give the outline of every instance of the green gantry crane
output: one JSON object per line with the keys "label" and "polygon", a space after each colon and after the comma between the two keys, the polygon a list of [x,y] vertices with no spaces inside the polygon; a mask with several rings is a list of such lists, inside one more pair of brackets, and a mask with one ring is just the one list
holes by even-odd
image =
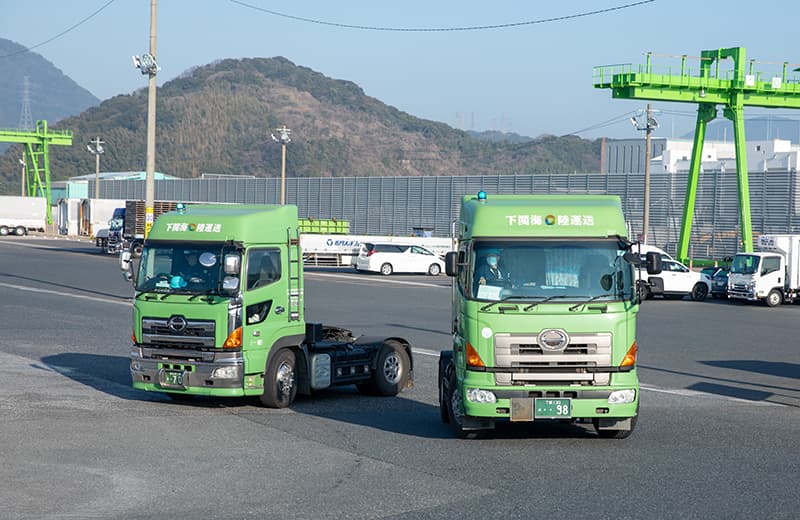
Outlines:
{"label": "green gantry crane", "polygon": [[[717,105],[724,105],[724,117],[733,121],[737,172],[742,248],[746,252],[751,252],[753,248],[744,124],[744,106],[755,106],[773,108],[800,108],[800,78],[788,76],[790,66],[788,62],[781,63],[783,71],[772,74],[765,74],[754,70],[755,60],[746,63],[744,46],[701,51],[699,72],[693,75],[687,67],[687,55],[682,55],[679,75],[669,70],[664,74],[654,73],[651,64],[652,53],[646,53],[646,64],[635,69],[631,64],[600,66],[594,68],[594,88],[611,88],[613,98],[657,100],[698,104],[697,118],[677,256],[682,262],[687,260],[702,153],[707,124],[717,116]],[[723,60],[732,59],[733,69],[720,70]]]}
{"label": "green gantry crane", "polygon": [[52,215],[50,201],[50,173],[48,149],[49,145],[72,145],[72,133],[68,131],[48,131],[47,120],[38,120],[34,131],[0,129],[0,142],[20,143],[24,145],[24,167],[27,174],[27,179],[25,190],[28,196],[46,197],[47,223],[52,225]]}

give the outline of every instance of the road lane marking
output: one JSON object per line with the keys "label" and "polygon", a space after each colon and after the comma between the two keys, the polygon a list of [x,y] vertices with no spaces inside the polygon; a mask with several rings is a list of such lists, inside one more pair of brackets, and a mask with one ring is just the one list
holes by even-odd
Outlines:
{"label": "road lane marking", "polygon": [[132,305],[132,301],[123,301],[97,297],[82,295],[51,290],[4,283],[0,282],[0,287],[3,287],[20,290],[41,293],[84,299],[104,303],[109,303],[128,306]]}
{"label": "road lane marking", "polygon": [[366,280],[358,278],[352,275],[344,275],[325,273],[307,272],[306,270],[305,275],[307,277],[315,277],[334,278],[345,279],[351,282],[360,283],[381,282],[383,283],[401,285],[416,286],[445,289],[451,289],[450,285],[443,286],[436,284],[421,282],[413,282],[394,280],[389,280],[381,278],[375,278],[369,282]]}

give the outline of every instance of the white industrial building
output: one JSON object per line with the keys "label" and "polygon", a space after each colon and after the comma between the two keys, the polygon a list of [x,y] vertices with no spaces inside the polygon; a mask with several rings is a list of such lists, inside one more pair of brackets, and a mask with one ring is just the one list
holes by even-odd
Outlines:
{"label": "white industrial building", "polygon": [[[748,171],[771,172],[769,171],[796,172],[800,161],[800,146],[782,138],[762,141],[748,141],[746,145],[747,165]],[[693,141],[688,139],[651,138],[651,173],[687,173],[690,168]],[[607,140],[603,163],[603,172],[610,174],[644,172],[645,139]],[[736,164],[735,143],[727,141],[710,141],[706,140],[703,147],[701,171],[736,172]]]}

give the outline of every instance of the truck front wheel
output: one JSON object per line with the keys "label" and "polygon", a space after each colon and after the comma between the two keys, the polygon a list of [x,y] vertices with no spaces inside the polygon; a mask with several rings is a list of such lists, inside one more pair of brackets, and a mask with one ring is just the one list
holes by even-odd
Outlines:
{"label": "truck front wheel", "polygon": [[768,294],[765,300],[766,305],[770,307],[774,307],[780,305],[783,301],[783,297],[780,291],[773,289]]}
{"label": "truck front wheel", "polygon": [[296,357],[293,351],[289,349],[282,349],[276,354],[265,373],[264,380],[264,391],[260,398],[263,405],[270,408],[286,408],[293,402],[297,392],[296,369]]}
{"label": "truck front wheel", "polygon": [[463,439],[475,439],[480,437],[482,431],[476,430],[468,430],[463,427],[463,419],[464,415],[462,398],[457,386],[457,381],[455,367],[451,365],[450,369],[447,372],[446,382],[447,386],[446,394],[448,410],[448,423],[453,434],[457,437]]}

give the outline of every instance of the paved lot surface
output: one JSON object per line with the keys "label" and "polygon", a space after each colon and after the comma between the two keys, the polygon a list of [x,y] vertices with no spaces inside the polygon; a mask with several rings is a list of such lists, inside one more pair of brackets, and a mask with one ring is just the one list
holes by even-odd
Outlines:
{"label": "paved lot surface", "polygon": [[84,242],[5,237],[0,242],[0,474],[0,518],[20,518],[457,518],[797,518],[799,509],[797,432],[800,428],[800,351],[796,338],[800,304],[771,309],[725,302],[651,301],[642,306],[639,324],[640,372],[643,388],[641,417],[635,434],[625,441],[601,440],[583,425],[501,428],[487,440],[456,441],[439,421],[436,391],[436,355],[450,340],[449,280],[445,277],[357,275],[347,270],[314,269],[307,276],[307,318],[352,328],[356,333],[405,336],[414,343],[416,387],[396,398],[368,398],[347,387],[300,399],[290,410],[266,410],[247,400],[199,400],[186,404],[131,389],[126,356],[131,326],[130,286],[123,281],[115,261]]}

